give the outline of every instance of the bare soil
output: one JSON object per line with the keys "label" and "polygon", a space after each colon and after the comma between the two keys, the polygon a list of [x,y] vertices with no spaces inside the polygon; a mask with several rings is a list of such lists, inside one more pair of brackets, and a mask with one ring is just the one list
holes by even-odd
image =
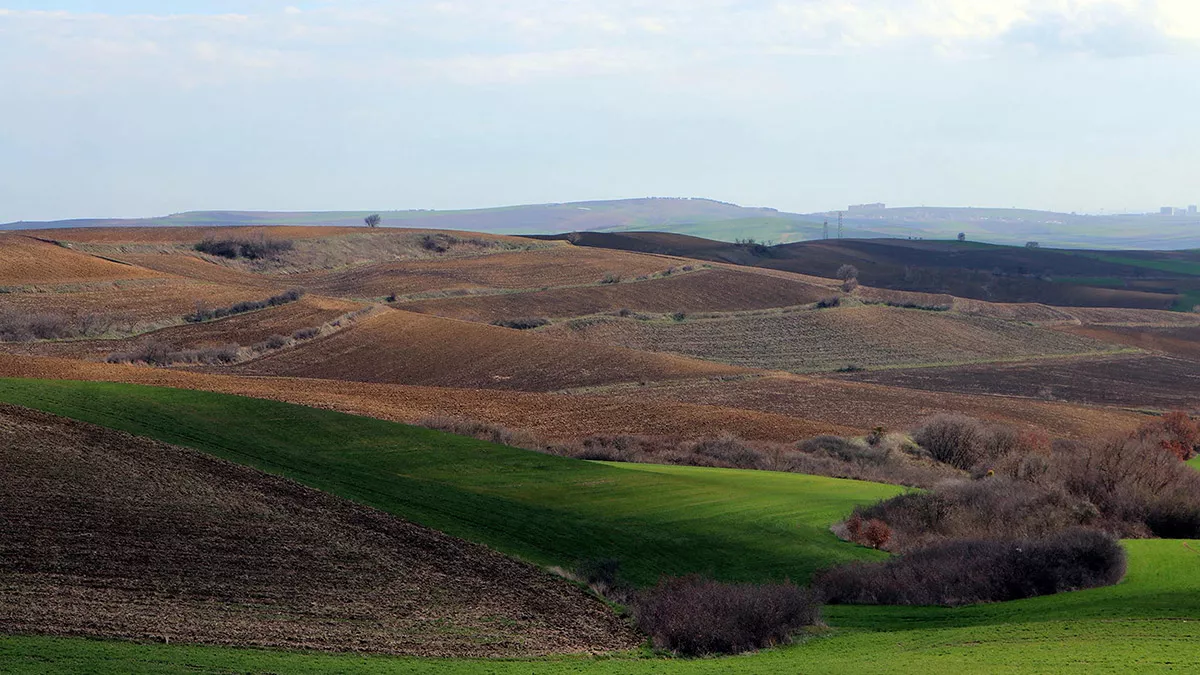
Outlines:
{"label": "bare soil", "polygon": [[287,481],[185,449],[12,406],[0,405],[0,457],[5,473],[0,485],[0,519],[6,525],[0,544],[0,631],[301,649],[378,652],[431,656],[523,656],[570,652],[601,652],[634,648],[638,638],[605,605],[568,582],[487,549]]}

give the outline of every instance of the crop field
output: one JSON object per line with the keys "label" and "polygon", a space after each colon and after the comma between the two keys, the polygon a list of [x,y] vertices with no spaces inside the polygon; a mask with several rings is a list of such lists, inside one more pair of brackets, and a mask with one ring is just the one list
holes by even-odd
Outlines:
{"label": "crop field", "polygon": [[649,402],[673,401],[752,410],[805,419],[819,420],[858,429],[870,429],[880,425],[892,429],[908,429],[926,417],[941,413],[959,413],[1053,434],[1083,438],[1095,435],[1099,431],[1130,432],[1145,420],[1142,414],[1112,408],[1004,397],[925,391],[829,378],[780,375],[728,381],[688,380],[658,383],[642,387],[614,387],[605,391],[611,395]]}
{"label": "crop field", "polygon": [[614,651],[636,647],[634,633],[601,602],[568,582],[490,550],[208,455],[17,407],[0,405],[0,455],[8,479],[0,483],[0,515],[6,525],[0,562],[0,631],[303,649],[362,650],[418,655],[532,656],[547,653]]}
{"label": "crop field", "polygon": [[531,432],[551,440],[574,440],[594,435],[615,434],[656,435],[679,438],[713,437],[726,431],[751,440],[789,442],[822,434],[854,434],[867,429],[743,409],[667,401],[636,400],[628,396],[568,395],[501,390],[471,389],[351,382],[305,378],[262,378],[49,358],[27,358],[0,354],[0,377],[116,382],[209,391],[293,403],[397,422],[416,423],[431,416],[444,415],[473,419]]}
{"label": "crop field", "polygon": [[827,528],[856,505],[902,492],[895,486],[793,474],[689,467],[593,463],[509,448],[423,429],[293,405],[211,393],[107,383],[0,380],[0,400],[195,449],[308,485],[540,564],[567,567],[588,558],[617,558],[631,582],[651,584],[661,575],[706,571],[726,580],[806,579],[818,568],[842,560],[879,557],[881,553],[840,541]]}
{"label": "crop field", "polygon": [[291,376],[369,382],[387,382],[417,385],[549,391],[624,382],[743,374],[744,369],[669,355],[634,351],[618,347],[588,346],[569,340],[558,340],[529,332],[459,321],[391,309],[342,332],[232,368],[230,372],[249,375]]}
{"label": "crop field", "polygon": [[[440,521],[437,527],[539,561],[561,559],[582,542],[592,551],[615,547],[636,565],[630,573],[644,583],[665,569],[714,567],[748,579],[799,577],[814,557],[872,554],[838,541],[821,527],[857,502],[896,492],[892,487],[783,474],[674,467],[621,466],[563,460],[327,412],[209,394],[106,384],[6,381],[0,384],[0,398],[187,445],[311,484],[409,518]],[[535,661],[434,660],[96,641],[74,638],[0,637],[0,657],[17,673],[53,667],[66,672],[359,672],[634,673],[708,673],[740,668],[766,673],[912,672],[965,673],[1017,670],[1057,673],[1125,672],[1174,668],[1185,672],[1200,666],[1200,581],[1194,573],[1200,553],[1191,541],[1130,541],[1130,574],[1119,586],[1008,603],[954,609],[837,607],[826,609],[827,629],[793,646],[731,659],[673,660],[630,655],[599,659],[561,657]],[[644,560],[637,549],[662,533],[675,556]],[[606,528],[624,527],[623,535],[609,540],[596,537]],[[563,489],[577,496],[569,501],[558,498]],[[110,404],[94,405],[101,392]]]}
{"label": "crop field", "polygon": [[1006,364],[973,365],[953,367],[879,371],[846,375],[855,380],[928,391],[999,395],[1135,408],[1200,410],[1200,362],[1165,356],[1133,355],[1129,356]]}
{"label": "crop field", "polygon": [[487,322],[525,317],[570,317],[616,311],[623,309],[660,313],[687,312],[719,312],[763,309],[812,303],[831,295],[830,291],[822,287],[788,279],[725,269],[708,269],[676,274],[648,281],[553,289],[546,291],[431,300],[406,303],[403,309],[464,320]]}
{"label": "crop field", "polygon": [[27,236],[6,234],[0,236],[0,286],[24,286],[48,284],[52,285],[151,278],[163,276],[156,272],[99,258],[70,250],[52,243],[44,242]]}
{"label": "crop field", "polygon": [[613,318],[557,325],[545,333],[594,343],[678,354],[740,366],[797,373],[831,371],[846,368],[874,368],[997,361],[1039,356],[1062,356],[1116,351],[1113,346],[1086,338],[1071,336],[1019,323],[952,313],[869,306],[678,321],[643,321]]}
{"label": "crop field", "polygon": [[1123,308],[1093,307],[1089,308],[1057,308],[1070,314],[1079,322],[1086,325],[1155,327],[1194,326],[1200,325],[1200,314],[1154,310],[1142,310]]}

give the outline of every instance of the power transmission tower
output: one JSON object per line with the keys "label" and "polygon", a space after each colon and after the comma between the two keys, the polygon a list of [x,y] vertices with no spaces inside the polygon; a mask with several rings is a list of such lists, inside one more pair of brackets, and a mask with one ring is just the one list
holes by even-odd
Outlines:
{"label": "power transmission tower", "polygon": [[844,228],[843,230],[843,213],[839,211],[838,214],[838,238],[840,241],[843,237]]}
{"label": "power transmission tower", "polygon": [[829,237],[829,223],[826,218],[823,225],[823,239],[828,241]]}

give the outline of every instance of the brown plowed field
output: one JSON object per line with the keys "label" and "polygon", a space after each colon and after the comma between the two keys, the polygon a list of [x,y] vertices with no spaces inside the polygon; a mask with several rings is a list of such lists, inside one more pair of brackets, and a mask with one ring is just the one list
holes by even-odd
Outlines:
{"label": "brown plowed field", "polygon": [[1069,314],[1082,324],[1089,325],[1136,326],[1166,327],[1175,326],[1200,326],[1200,314],[1144,309],[1112,308],[1095,307],[1089,308],[1061,307],[1056,309]]}
{"label": "brown plowed field", "polygon": [[215,347],[232,344],[251,346],[274,335],[289,336],[298,329],[319,326],[337,317],[360,308],[360,304],[338,299],[323,298],[309,295],[296,302],[207,322],[174,326],[123,339],[44,341],[21,343],[0,343],[0,349],[9,354],[102,360],[112,353],[132,351],[138,346],[151,341],[166,343],[179,350]]}
{"label": "brown plowed field", "polygon": [[364,227],[313,226],[189,226],[185,227],[133,227],[69,228],[28,231],[31,235],[50,240],[94,244],[192,244],[214,235],[224,238],[244,238],[266,233],[273,237],[284,239],[310,239],[378,232]]}
{"label": "brown plowed field", "polygon": [[856,380],[929,391],[989,394],[1137,408],[1200,410],[1200,362],[1162,356],[1135,355],[1117,357],[1039,361],[1032,363],[1001,364],[872,372],[851,376]]}
{"label": "brown plowed field", "polygon": [[556,289],[546,291],[420,301],[404,304],[403,309],[465,320],[485,322],[526,317],[567,317],[616,311],[623,308],[651,312],[720,312],[763,309],[811,303],[831,295],[827,289],[789,280],[722,269],[713,269],[678,274],[649,281]]}
{"label": "brown plowed field", "polygon": [[846,434],[864,431],[867,427],[849,427],[830,423],[747,410],[665,401],[638,400],[622,393],[614,396],[549,394],[477,389],[457,389],[296,378],[270,378],[212,374],[47,358],[0,356],[0,377],[105,381],[210,391],[281,401],[406,423],[416,423],[429,416],[446,415],[485,421],[516,429],[523,429],[552,440],[569,441],[599,434],[632,434],[694,438],[715,436],[727,431],[748,439],[786,442],[822,434]]}
{"label": "brown plowed field", "polygon": [[390,309],[347,330],[230,369],[236,374],[304,377],[449,387],[510,389],[528,391],[549,391],[614,383],[741,374],[743,369],[678,357],[554,339],[531,333]]}
{"label": "brown plowed field", "polygon": [[381,652],[430,656],[524,656],[571,652],[600,652],[634,648],[639,640],[605,605],[566,581],[487,549],[284,480],[193,451],[7,405],[0,407],[0,457],[6,476],[0,483],[0,520],[6,525],[0,547],[0,632],[57,634],[283,648]]}
{"label": "brown plowed field", "polygon": [[295,276],[295,282],[322,294],[349,297],[380,297],[395,293],[401,295],[447,289],[535,289],[562,286],[598,284],[609,272],[628,279],[649,275],[693,262],[676,258],[560,245],[552,247],[519,252],[499,253],[469,258],[409,261],[382,264],[330,273]]}
{"label": "brown plowed field", "polygon": [[693,380],[659,383],[643,387],[614,388],[605,393],[648,403],[670,401],[746,409],[804,419],[816,420],[857,429],[869,429],[879,425],[892,429],[909,429],[926,416],[946,412],[954,412],[1009,423],[1020,428],[1039,429],[1056,436],[1091,437],[1106,431],[1131,431],[1144,421],[1145,416],[1116,409],[1012,398],[923,391],[833,379],[787,375],[723,382]]}
{"label": "brown plowed field", "polygon": [[75,316],[91,313],[97,313],[132,317],[140,321],[153,322],[180,318],[194,311],[198,302],[210,307],[228,306],[239,302],[260,300],[287,289],[284,285],[271,288],[231,286],[174,278],[114,282],[84,287],[80,290],[43,292],[21,292],[0,294],[0,307],[31,312],[53,312]]}
{"label": "brown plowed field", "polygon": [[681,321],[645,321],[611,318],[559,324],[543,332],[599,344],[672,353],[748,367],[796,372],[830,371],[846,367],[889,367],[906,364],[917,365],[991,361],[1046,355],[1059,355],[1113,351],[1112,345],[1019,323],[955,313],[868,306],[818,310],[809,310]]}
{"label": "brown plowed field", "polygon": [[275,287],[288,282],[268,276],[247,271],[231,263],[227,264],[202,258],[191,253],[172,250],[167,252],[151,253],[114,253],[112,258],[150,269],[199,281],[230,285],[247,286]]}
{"label": "brown plowed field", "polygon": [[1072,334],[1089,338],[1163,353],[1189,359],[1200,360],[1200,325],[1195,326],[1181,326],[1165,328],[1147,327],[1127,327],[1073,326],[1059,329]]}
{"label": "brown plowed field", "polygon": [[160,273],[99,258],[28,237],[14,234],[2,234],[0,238],[0,285],[22,286],[27,285],[55,285],[162,277]]}

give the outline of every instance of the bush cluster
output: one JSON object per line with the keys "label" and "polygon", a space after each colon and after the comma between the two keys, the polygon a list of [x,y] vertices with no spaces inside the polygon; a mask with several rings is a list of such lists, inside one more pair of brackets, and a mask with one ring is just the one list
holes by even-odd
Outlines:
{"label": "bush cluster", "polygon": [[24,342],[36,340],[64,339],[101,336],[111,331],[127,332],[132,330],[135,321],[128,317],[96,313],[91,313],[75,316],[52,312],[41,311],[31,312],[14,309],[0,309],[0,342]]}
{"label": "bush cluster", "polygon": [[246,301],[222,308],[208,309],[198,305],[195,312],[184,317],[186,322],[195,323],[223,318],[234,315],[286,304],[299,300],[304,294],[303,290],[293,289],[260,301]]}
{"label": "bush cluster", "polygon": [[1111,585],[1120,581],[1126,572],[1126,554],[1118,541],[1111,535],[1094,530],[1075,528],[1056,533],[1043,538],[1006,540],[972,539],[946,541],[879,563],[851,563],[818,574],[813,581],[818,595],[824,602],[840,604],[928,605],[957,606],[985,602],[998,602]]}
{"label": "bush cluster", "polygon": [[240,259],[257,260],[277,257],[281,254],[294,249],[294,243],[289,240],[279,240],[262,238],[252,239],[227,239],[219,240],[207,238],[193,246],[196,251],[231,259]]}
{"label": "bush cluster", "polygon": [[641,593],[635,601],[633,609],[639,626],[650,636],[655,647],[688,656],[738,653],[787,643],[799,630],[819,623],[820,606],[812,591],[792,584],[726,584],[696,576],[663,579],[658,585]]}
{"label": "bush cluster", "polygon": [[525,317],[521,318],[499,320],[492,322],[492,325],[520,330],[528,330],[537,328],[548,325],[551,321],[543,317]]}
{"label": "bush cluster", "polygon": [[194,364],[219,365],[235,363],[239,360],[241,349],[240,345],[232,344],[211,348],[188,350],[178,350],[167,343],[159,341],[151,341],[143,344],[131,352],[110,354],[107,359],[107,363],[139,363],[156,366],[166,366],[174,364]]}

